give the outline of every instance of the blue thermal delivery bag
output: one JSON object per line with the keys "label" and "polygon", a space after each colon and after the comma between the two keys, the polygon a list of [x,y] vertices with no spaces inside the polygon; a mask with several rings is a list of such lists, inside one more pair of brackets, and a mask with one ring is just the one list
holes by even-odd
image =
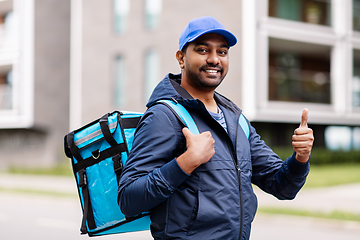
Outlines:
{"label": "blue thermal delivery bag", "polygon": [[[83,217],[80,230],[82,234],[87,234],[90,236],[96,236],[119,233],[139,231],[150,229],[150,213],[146,212],[130,218],[126,217],[121,211],[117,201],[118,191],[118,183],[124,166],[131,150],[135,131],[138,123],[142,115],[141,113],[113,111],[115,112],[106,114],[100,118],[78,129],[67,134],[64,139],[64,147],[65,153],[71,160],[73,170],[83,213]],[[188,127],[191,132],[195,134],[199,134],[198,128],[195,122],[187,110],[175,100],[162,100],[158,102],[167,106],[175,115],[184,126]],[[239,124],[248,139],[250,131],[248,123],[242,114],[239,119]]]}
{"label": "blue thermal delivery bag", "polygon": [[[150,230],[150,222],[149,211],[133,217],[127,218],[121,211],[117,201],[118,191],[118,183],[124,165],[131,150],[136,127],[142,115],[141,113],[114,111],[78,129],[67,134],[64,139],[64,147],[65,153],[71,160],[80,200],[83,213],[83,217],[80,230],[82,234],[87,234],[90,236],[96,236],[119,233],[147,230]],[[194,120],[183,106],[175,101],[169,100],[163,100],[158,102],[169,107],[183,125],[188,127],[193,133],[198,134],[199,132]]]}
{"label": "blue thermal delivery bag", "polygon": [[83,218],[81,226],[81,233],[93,236],[135,231],[148,230],[150,226],[149,214],[145,213],[129,219],[125,217],[120,210],[117,202],[118,188],[118,181],[132,145],[135,129],[142,115],[141,113],[123,112],[116,111],[105,115],[99,119],[92,122],[75,131],[71,132],[65,136],[65,153],[71,160],[83,213]]}

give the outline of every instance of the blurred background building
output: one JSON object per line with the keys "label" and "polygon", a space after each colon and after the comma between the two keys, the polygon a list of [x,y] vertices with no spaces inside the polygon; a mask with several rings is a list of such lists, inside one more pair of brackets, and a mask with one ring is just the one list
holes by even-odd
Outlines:
{"label": "blurred background building", "polygon": [[63,159],[63,138],[65,134],[115,109],[143,112],[148,98],[156,84],[169,72],[176,73],[180,72],[175,56],[178,46],[178,36],[191,19],[202,16],[211,15],[217,19],[238,37],[238,44],[230,50],[230,72],[218,90],[241,107],[258,131],[270,146],[291,146],[291,135],[299,124],[302,108],[307,107],[310,111],[309,124],[314,130],[316,139],[315,145],[331,149],[360,150],[360,0],[226,0],[222,1],[208,0],[62,0],[0,0],[0,169],[13,165],[36,166],[49,166]]}
{"label": "blurred background building", "polygon": [[32,166],[45,166],[50,165],[62,158],[62,137],[69,129],[70,42],[70,29],[71,25],[70,10],[70,1],[64,0],[0,0],[0,168],[5,168],[11,165]]}

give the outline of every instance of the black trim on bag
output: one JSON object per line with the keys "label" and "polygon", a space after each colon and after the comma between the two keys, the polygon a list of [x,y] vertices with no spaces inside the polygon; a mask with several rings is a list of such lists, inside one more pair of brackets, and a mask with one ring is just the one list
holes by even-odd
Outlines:
{"label": "black trim on bag", "polygon": [[[124,142],[126,146],[126,150],[127,156],[129,155],[129,151],[126,138],[124,130],[125,127],[129,127],[131,123],[132,124],[135,124],[135,121],[136,123],[137,121],[136,126],[138,122],[136,118],[135,120],[131,121],[126,121],[125,119],[121,118],[121,115],[118,116],[118,121],[120,125],[120,129],[122,136]],[[138,118],[139,121],[141,119],[139,118]],[[132,129],[132,126],[131,127]]]}
{"label": "black trim on bag", "polygon": [[67,135],[65,135],[64,138],[64,150],[65,154],[68,158],[72,158],[72,155],[69,147],[67,141]]}
{"label": "black trim on bag", "polygon": [[89,229],[95,229],[96,227],[91,203],[90,198],[87,180],[86,173],[86,171],[87,170],[83,169],[79,171],[79,181],[78,186],[81,187],[81,191],[83,199],[83,214],[80,231],[81,231],[81,234],[85,234],[88,233],[86,225],[86,221],[88,224]]}
{"label": "black trim on bag", "polygon": [[[97,123],[99,123],[99,122],[101,118],[97,119],[85,125],[80,128],[75,130],[74,132],[76,133],[81,131]],[[122,114],[118,111],[113,111],[112,113],[108,113],[108,116],[111,116],[116,113],[118,114]]]}
{"label": "black trim on bag", "polygon": [[136,117],[132,118],[121,118],[121,128],[123,129],[127,129],[136,128],[141,118],[142,117]]}
{"label": "black trim on bag", "polygon": [[110,230],[121,226],[125,224],[136,220],[146,216],[151,214],[149,213],[151,212],[145,212],[147,213],[142,213],[133,217],[128,218],[127,216],[126,219],[127,220],[118,223],[114,225],[107,227],[103,229],[91,232],[88,232],[89,237],[99,236],[97,234],[101,233],[102,232]]}
{"label": "black trim on bag", "polygon": [[112,147],[100,152],[100,156],[96,159],[92,156],[81,161],[73,165],[73,168],[74,172],[78,172],[82,169],[84,169],[88,167],[98,163],[102,161],[119,153],[124,152],[126,151],[127,147],[125,143],[121,143],[113,147]]}
{"label": "black trim on bag", "polygon": [[68,134],[66,138],[67,140],[67,144],[70,150],[73,157],[79,162],[83,160],[83,159],[79,151],[79,149],[75,144],[74,140],[74,136],[75,132],[73,131]]}
{"label": "black trim on bag", "polygon": [[116,175],[117,181],[118,185],[120,181],[120,177],[123,170],[123,164],[121,158],[122,160],[121,153],[118,154],[112,157],[112,159],[114,167],[114,171]]}

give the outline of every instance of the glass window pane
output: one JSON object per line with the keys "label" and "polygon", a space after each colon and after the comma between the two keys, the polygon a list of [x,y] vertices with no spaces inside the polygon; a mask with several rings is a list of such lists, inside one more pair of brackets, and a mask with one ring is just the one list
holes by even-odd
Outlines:
{"label": "glass window pane", "polygon": [[353,70],[352,89],[352,105],[356,107],[360,107],[360,50],[354,50],[353,53]]}
{"label": "glass window pane", "polygon": [[330,126],[325,129],[325,143],[327,148],[333,150],[342,150],[347,151],[351,150],[352,146],[352,130],[350,127],[344,126]]}
{"label": "glass window pane", "polygon": [[330,56],[331,48],[327,46],[318,45],[284,40],[272,38],[269,38],[269,100],[280,101],[321,103],[330,104]]}
{"label": "glass window pane", "polygon": [[146,0],[145,3],[145,18],[146,24],[145,22],[147,29],[148,29],[152,30],[158,27],[160,18],[160,15],[162,11],[162,0]]}
{"label": "glass window pane", "polygon": [[337,126],[336,126],[329,126],[325,128],[325,144],[328,149],[335,150],[343,150],[348,151],[353,150],[357,151],[360,150],[360,127]]}
{"label": "glass window pane", "polygon": [[148,50],[145,56],[145,85],[144,94],[145,102],[147,102],[153,90],[159,81],[160,79],[160,58],[158,54],[155,50]]}
{"label": "glass window pane", "polygon": [[290,20],[303,22],[322,25],[331,26],[331,0],[269,0],[269,16],[274,17]]}
{"label": "glass window pane", "polygon": [[126,86],[126,70],[125,61],[124,57],[120,56],[117,56],[115,60],[115,71],[114,84],[114,88],[113,101],[115,106],[119,108],[124,107],[126,103],[126,90],[125,92]]}
{"label": "glass window pane", "polygon": [[114,29],[116,33],[120,34],[125,32],[127,28],[127,20],[130,9],[130,0],[114,0]]}
{"label": "glass window pane", "polygon": [[360,31],[360,0],[353,0],[353,30],[358,31]]}
{"label": "glass window pane", "polygon": [[8,48],[8,49],[14,44],[15,32],[14,19],[13,15],[14,16],[12,11],[9,12],[3,15],[0,15],[0,48]]}
{"label": "glass window pane", "polygon": [[13,100],[13,94],[12,67],[10,66],[0,66],[0,110],[9,110],[13,108],[13,103],[12,98]]}
{"label": "glass window pane", "polygon": [[360,127],[355,127],[353,130],[352,137],[353,135],[352,143],[353,141],[353,149],[356,150],[360,150]]}

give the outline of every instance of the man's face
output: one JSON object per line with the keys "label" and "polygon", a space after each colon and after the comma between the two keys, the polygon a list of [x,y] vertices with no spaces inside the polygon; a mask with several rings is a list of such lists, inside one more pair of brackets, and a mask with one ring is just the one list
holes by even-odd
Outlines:
{"label": "man's face", "polygon": [[229,63],[228,52],[229,48],[226,39],[221,35],[214,33],[208,33],[189,43],[181,60],[178,58],[181,68],[183,69],[182,74],[184,79],[193,87],[199,89],[215,89],[222,82],[228,71]]}

